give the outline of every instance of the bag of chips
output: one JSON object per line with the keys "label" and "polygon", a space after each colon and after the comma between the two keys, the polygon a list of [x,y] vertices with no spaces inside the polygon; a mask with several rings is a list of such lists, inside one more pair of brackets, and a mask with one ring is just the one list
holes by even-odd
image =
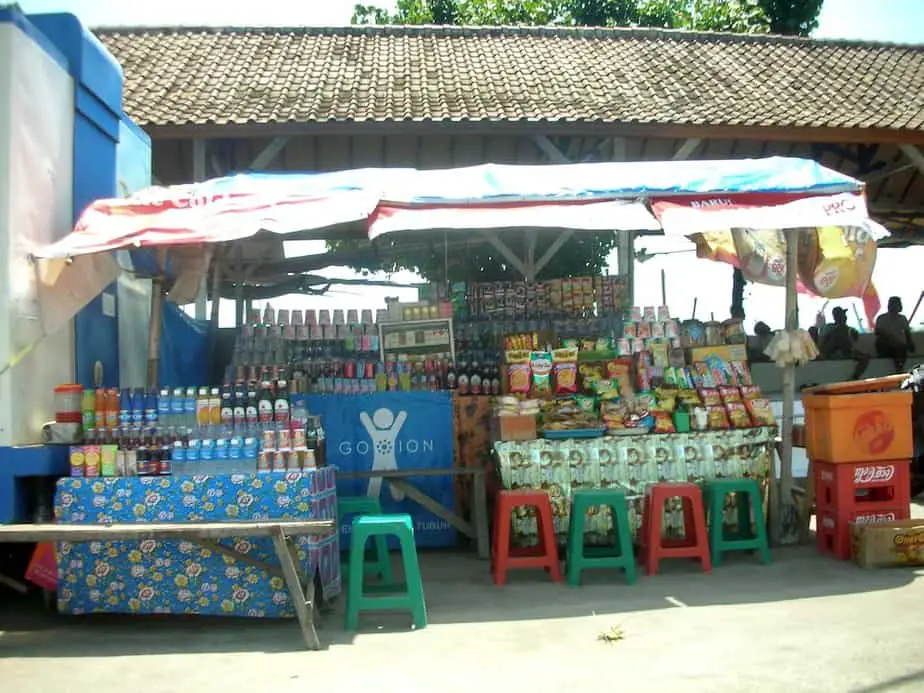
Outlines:
{"label": "bag of chips", "polygon": [[653,413],[654,423],[653,433],[675,433],[676,431],[671,414],[665,411],[656,411]]}
{"label": "bag of chips", "polygon": [[703,405],[707,407],[717,407],[722,406],[722,400],[718,390],[710,388],[703,388],[699,390],[699,395]]}
{"label": "bag of chips", "polygon": [[720,386],[718,389],[720,397],[725,404],[734,403],[740,403],[742,400],[740,391],[737,387],[729,386]]}
{"label": "bag of chips", "polygon": [[506,351],[507,373],[507,391],[511,394],[527,394],[530,390],[530,352],[526,351]]}
{"label": "bag of chips", "polygon": [[577,363],[578,353],[576,349],[559,349],[552,351],[551,356],[554,380],[554,388],[555,394],[574,394],[577,390],[577,383],[578,365]]}
{"label": "bag of chips", "polygon": [[761,398],[761,391],[759,386],[751,385],[743,385],[739,388],[742,400],[746,401]]}
{"label": "bag of chips", "polygon": [[719,405],[717,406],[710,406],[707,408],[708,424],[708,430],[728,430],[730,425],[725,407]]}
{"label": "bag of chips", "polygon": [[726,402],[726,408],[731,426],[736,429],[750,428],[752,424],[751,418],[744,404],[740,401],[734,402]]}
{"label": "bag of chips", "polygon": [[770,401],[765,398],[750,399],[745,401],[745,405],[755,426],[775,426],[777,423]]}

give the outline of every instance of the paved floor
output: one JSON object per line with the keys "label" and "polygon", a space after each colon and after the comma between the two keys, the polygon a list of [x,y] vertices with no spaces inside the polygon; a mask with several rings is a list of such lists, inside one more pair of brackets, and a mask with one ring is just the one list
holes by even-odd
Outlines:
{"label": "paved floor", "polygon": [[[513,690],[524,693],[568,690],[646,691],[721,691],[877,693],[924,690],[924,570],[862,571],[851,564],[820,558],[809,548],[777,550],[773,565],[764,568],[743,555],[706,576],[686,561],[667,566],[663,574],[628,587],[613,573],[592,574],[581,590],[551,585],[541,573],[517,575],[503,590],[490,585],[486,564],[463,554],[424,554],[422,562],[431,626],[413,633],[402,615],[365,617],[359,635],[341,631],[342,607],[336,609],[321,632],[327,651],[304,652],[296,623],[201,619],[56,618],[29,607],[0,609],[0,690],[21,693],[176,693],[218,687],[243,691],[434,691]],[[621,628],[624,640],[611,644],[597,640],[600,632]]]}

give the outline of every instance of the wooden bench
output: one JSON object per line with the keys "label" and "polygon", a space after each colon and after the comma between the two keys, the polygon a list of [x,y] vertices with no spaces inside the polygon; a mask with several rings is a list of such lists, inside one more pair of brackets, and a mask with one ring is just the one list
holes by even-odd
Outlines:
{"label": "wooden bench", "polygon": [[[28,524],[0,525],[0,542],[69,542],[73,543],[179,539],[186,540],[265,571],[271,576],[284,579],[307,646],[311,650],[321,649],[315,626],[317,607],[314,576],[305,576],[304,582],[298,568],[297,551],[290,537],[309,535],[328,536],[336,531],[336,520],[250,520],[237,522],[209,522],[88,525],[64,524]],[[220,539],[233,537],[271,537],[280,566],[274,566],[240,553],[230,547],[217,543]]]}
{"label": "wooden bench", "polygon": [[[490,556],[485,469],[470,467],[450,467],[446,468],[397,469],[348,472],[337,471],[337,479],[358,479],[383,478],[387,483],[400,491],[408,498],[414,501],[470,538],[475,542],[479,557],[487,560]],[[408,477],[471,476],[473,480],[472,524],[465,520],[456,513],[434,499],[409,482]]]}

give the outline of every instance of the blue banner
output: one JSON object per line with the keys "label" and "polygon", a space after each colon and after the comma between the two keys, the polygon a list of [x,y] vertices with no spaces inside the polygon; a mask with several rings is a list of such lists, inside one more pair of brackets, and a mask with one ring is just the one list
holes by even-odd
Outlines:
{"label": "blue banner", "polygon": [[[308,395],[307,402],[310,413],[321,417],[326,437],[327,463],[338,467],[341,473],[358,472],[380,469],[417,469],[450,468],[454,465],[454,437],[451,393],[447,392],[390,392],[361,395]],[[414,519],[417,545],[421,547],[444,547],[456,544],[456,530],[446,522],[403,495],[380,478],[351,480],[338,478],[338,494],[342,496],[379,496],[385,513],[406,512]],[[451,510],[455,508],[453,478],[447,475],[406,478],[424,493]],[[341,541],[344,548],[349,540],[348,527],[341,527]]]}

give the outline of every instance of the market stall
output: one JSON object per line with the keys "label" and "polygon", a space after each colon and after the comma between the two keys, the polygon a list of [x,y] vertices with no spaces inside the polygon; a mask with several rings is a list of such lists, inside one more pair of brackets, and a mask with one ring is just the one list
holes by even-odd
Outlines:
{"label": "market stall", "polygon": [[[265,230],[284,234],[367,219],[369,239],[440,229],[443,234],[482,229],[512,265],[521,264],[524,283],[446,288],[444,300],[380,320],[261,316],[242,327],[239,347],[224,386],[156,391],[156,330],[152,329],[152,392],[116,395],[95,393],[92,433],[73,464],[85,477],[133,474],[176,477],[157,480],[176,499],[176,483],[191,513],[221,512],[210,498],[223,491],[222,473],[242,474],[247,483],[272,483],[275,494],[260,501],[291,513],[291,493],[277,486],[290,474],[295,487],[316,485],[314,468],[328,464],[372,470],[428,463],[434,469],[453,465],[453,409],[451,389],[457,399],[506,392],[528,402],[538,375],[542,389],[567,385],[555,394],[579,408],[589,406],[576,389],[594,382],[594,414],[604,423],[594,435],[629,428],[628,421],[651,421],[644,456],[626,442],[526,443],[540,460],[538,481],[543,484],[542,460],[575,451],[598,460],[589,478],[625,479],[638,488],[653,479],[728,473],[766,474],[769,433],[759,431],[759,393],[744,393],[746,372],[727,359],[671,363],[674,341],[670,316],[623,315],[631,292],[616,278],[594,277],[536,282],[537,273],[574,230],[631,232],[641,230],[709,236],[708,229],[820,227],[870,228],[860,183],[806,160],[766,159],[729,162],[691,162],[525,167],[488,166],[450,171],[367,171],[297,176],[235,176],[177,189],[153,189],[124,200],[99,201],[89,207],[72,235],[36,253],[43,282],[54,282],[80,265],[80,258],[124,247],[159,247],[161,263],[183,288],[203,269],[209,244],[239,243]],[[663,403],[669,387],[698,396],[685,402],[688,418],[698,406],[706,410],[707,424],[683,432],[676,409]],[[546,247],[531,242],[526,257],[518,257],[502,239],[525,228],[545,229]],[[82,496],[82,506],[109,505],[120,483],[105,479],[89,483],[93,496]],[[637,469],[600,467],[601,451],[638,453]],[[707,425],[721,411],[725,417],[747,415],[749,425],[726,431]],[[547,439],[556,422],[591,411],[541,411]],[[618,408],[609,412],[600,401],[623,385],[632,377],[632,398],[623,389]],[[159,427],[165,414],[170,431],[132,432],[146,423],[151,409]],[[149,479],[127,479],[131,497],[148,497]],[[408,501],[393,483],[383,497],[391,510]],[[367,479],[348,492],[379,494],[382,482]],[[501,475],[512,479],[516,449],[508,447]],[[181,491],[189,476],[202,478],[199,496]],[[59,487],[59,509],[69,484],[84,490],[87,480],[70,480]],[[561,471],[557,483],[563,496],[576,480]],[[713,404],[702,391],[735,387]],[[98,513],[79,511],[69,519],[97,523]],[[595,354],[601,377],[579,370],[595,362],[581,351]],[[154,510],[133,504],[133,516],[142,521]],[[789,274],[795,277],[795,245],[789,244]],[[168,286],[154,294],[155,303],[174,293]],[[438,522],[431,527],[445,538],[452,530]],[[310,491],[302,499],[311,513],[315,507]],[[716,447],[736,453],[716,459]],[[691,464],[686,448],[700,450]],[[274,272],[286,270],[285,262],[274,262]],[[574,437],[573,426],[563,426],[567,437]],[[682,199],[683,213],[671,203]]]}

